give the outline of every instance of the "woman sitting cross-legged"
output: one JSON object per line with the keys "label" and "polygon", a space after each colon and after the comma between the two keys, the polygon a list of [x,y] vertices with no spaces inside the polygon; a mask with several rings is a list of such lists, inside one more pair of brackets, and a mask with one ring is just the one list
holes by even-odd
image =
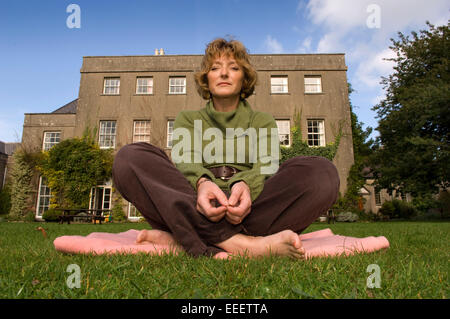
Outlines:
{"label": "woman sitting cross-legged", "polygon": [[256,83],[256,72],[249,62],[249,56],[245,47],[237,40],[216,39],[207,46],[201,67],[195,78],[199,93],[207,102],[205,107],[197,111],[183,111],[178,114],[174,123],[172,159],[161,149],[148,143],[135,143],[124,146],[116,156],[113,167],[114,184],[123,197],[134,205],[151,225],[152,230],[142,230],[137,237],[137,243],[152,243],[163,252],[175,252],[184,251],[193,256],[212,256],[225,259],[231,255],[263,256],[274,255],[302,258],[304,253],[299,234],[336,202],[339,186],[339,177],[335,166],[325,158],[300,156],[289,159],[279,165],[279,143],[276,123],[271,114],[253,110],[246,99],[252,94]]}

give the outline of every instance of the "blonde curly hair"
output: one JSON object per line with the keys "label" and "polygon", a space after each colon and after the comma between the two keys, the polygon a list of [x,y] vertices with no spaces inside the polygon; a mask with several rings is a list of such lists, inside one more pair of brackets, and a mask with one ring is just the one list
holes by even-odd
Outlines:
{"label": "blonde curly hair", "polygon": [[230,41],[223,38],[217,38],[208,44],[205,50],[205,54],[202,60],[200,71],[195,73],[195,81],[198,92],[203,99],[207,100],[211,98],[211,94],[209,90],[207,75],[210,70],[212,65],[217,58],[225,54],[234,58],[238,64],[243,69],[244,77],[241,92],[241,99],[245,99],[252,95],[257,81],[257,75],[256,71],[249,61],[249,55],[247,50],[243,44],[239,41],[231,39]]}

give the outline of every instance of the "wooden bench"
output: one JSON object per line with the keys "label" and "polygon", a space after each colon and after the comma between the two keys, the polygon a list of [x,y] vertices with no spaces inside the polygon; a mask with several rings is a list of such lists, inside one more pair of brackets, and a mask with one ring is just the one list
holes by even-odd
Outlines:
{"label": "wooden bench", "polygon": [[103,214],[105,212],[109,212],[112,210],[92,209],[60,209],[61,212],[62,210],[62,214],[58,216],[59,218],[59,223],[62,224],[66,221],[69,225],[71,221],[74,221],[74,218],[78,218],[82,219],[84,218],[95,223],[98,221],[100,225],[106,218]]}

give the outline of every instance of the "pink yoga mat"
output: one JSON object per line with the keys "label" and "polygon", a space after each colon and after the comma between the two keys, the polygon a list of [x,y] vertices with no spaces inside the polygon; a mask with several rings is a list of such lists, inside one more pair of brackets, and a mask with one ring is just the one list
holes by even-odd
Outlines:
{"label": "pink yoga mat", "polygon": [[[57,251],[66,253],[85,254],[134,254],[139,252],[148,253],[154,253],[161,248],[167,248],[167,246],[148,244],[134,244],[139,231],[133,229],[120,233],[115,233],[95,232],[85,236],[63,236],[59,237],[54,240],[54,245]],[[305,251],[306,260],[315,257],[342,256],[351,255],[355,253],[368,253],[389,247],[389,242],[384,236],[359,238],[338,235],[334,235],[330,228],[299,235]]]}

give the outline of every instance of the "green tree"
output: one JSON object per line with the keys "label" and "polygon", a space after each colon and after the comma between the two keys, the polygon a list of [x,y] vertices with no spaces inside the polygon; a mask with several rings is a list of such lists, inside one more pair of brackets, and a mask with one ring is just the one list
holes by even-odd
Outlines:
{"label": "green tree", "polygon": [[87,131],[82,138],[73,138],[65,140],[52,147],[49,151],[45,152],[39,168],[43,176],[47,177],[48,185],[52,192],[51,204],[53,208],[58,207],[83,208],[88,207],[91,188],[108,179],[111,177],[113,157],[110,150],[100,149],[93,139]]}
{"label": "green tree", "polygon": [[450,95],[449,52],[450,54],[449,24],[436,27],[427,22],[428,30],[422,30],[418,33],[412,32],[412,38],[399,32],[399,40],[390,39],[392,43],[391,49],[396,53],[396,57],[388,60],[395,62],[394,72],[389,77],[383,78],[381,82],[386,92],[386,98],[373,108],[378,114],[379,122],[378,130],[380,134],[377,140],[377,149],[373,158],[373,164],[379,186],[391,190],[396,188],[405,193],[410,193],[414,196],[428,196],[432,193],[436,193],[439,187],[449,187],[450,141],[449,131],[450,123]]}

